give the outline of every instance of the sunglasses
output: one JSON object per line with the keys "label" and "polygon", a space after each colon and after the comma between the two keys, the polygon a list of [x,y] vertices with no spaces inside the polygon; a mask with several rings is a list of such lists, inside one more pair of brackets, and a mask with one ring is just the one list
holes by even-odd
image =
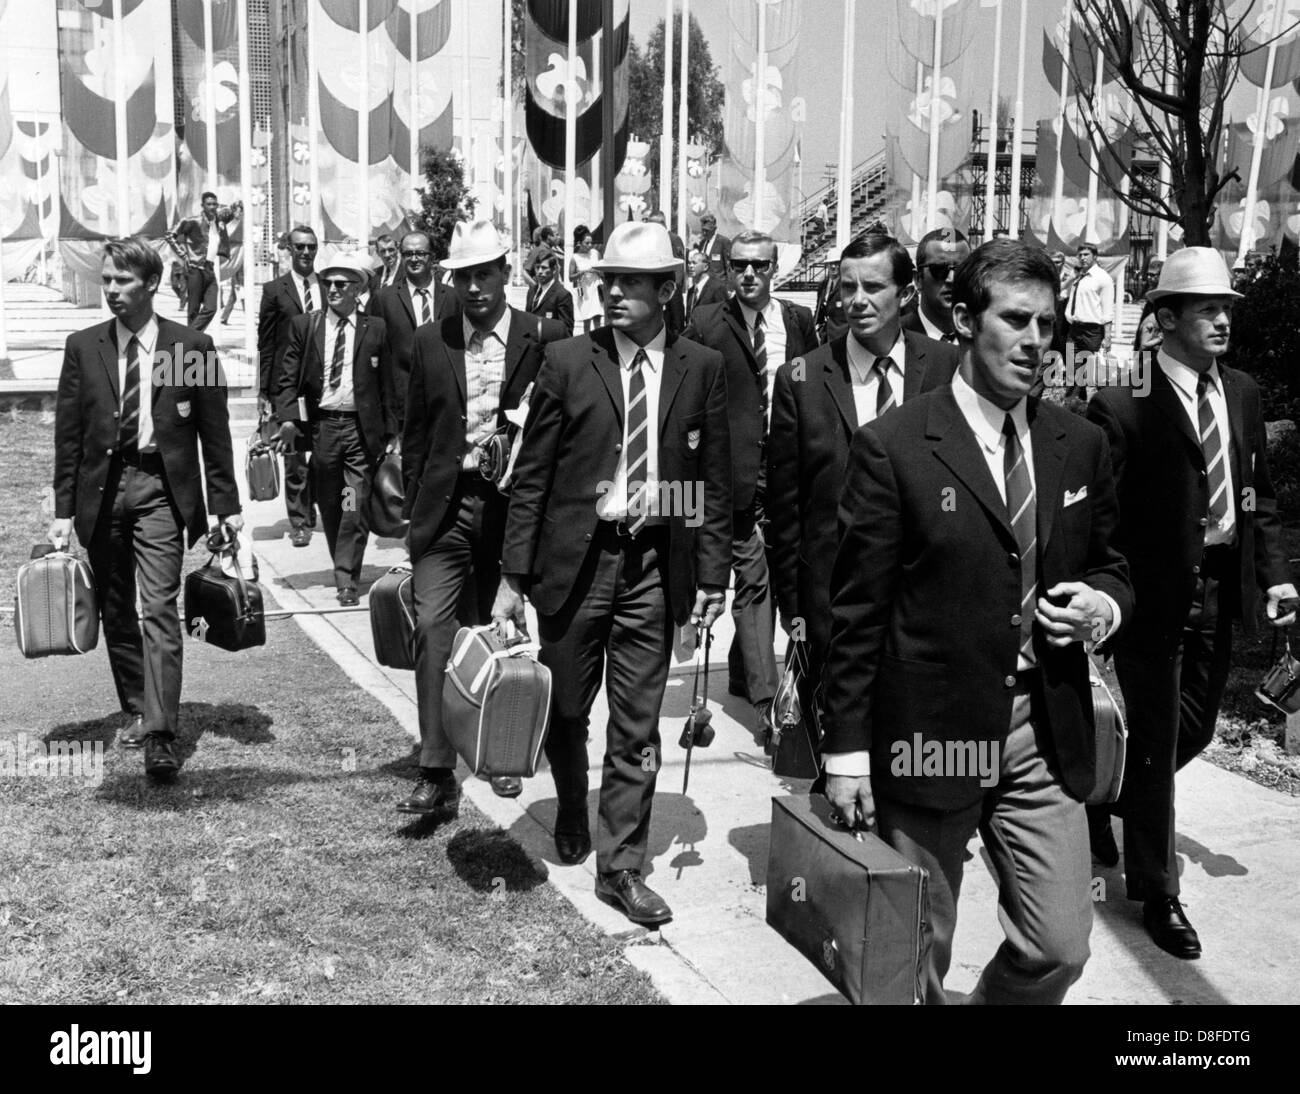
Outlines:
{"label": "sunglasses", "polygon": [[429,257],[432,252],[425,250],[402,250],[400,253],[401,257],[408,259],[422,257]]}
{"label": "sunglasses", "polygon": [[319,283],[327,289],[347,290],[354,285],[354,280],[347,278],[321,278]]}
{"label": "sunglasses", "polygon": [[771,260],[738,260],[734,259],[729,262],[730,269],[736,273],[744,273],[746,269],[752,267],[756,274],[762,275],[769,272],[773,264]]}
{"label": "sunglasses", "polygon": [[291,249],[295,251],[308,252],[314,252],[318,250],[318,246],[315,242],[310,244],[290,244]]}
{"label": "sunglasses", "polygon": [[924,264],[922,268],[926,269],[930,272],[931,276],[938,280],[945,281],[958,266],[954,263],[947,263],[937,262],[933,263]]}

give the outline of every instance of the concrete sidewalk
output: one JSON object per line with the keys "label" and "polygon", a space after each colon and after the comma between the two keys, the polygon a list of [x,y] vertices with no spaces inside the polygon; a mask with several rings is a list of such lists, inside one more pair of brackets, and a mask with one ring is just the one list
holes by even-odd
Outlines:
{"label": "concrete sidewalk", "polygon": [[[551,836],[556,804],[549,772],[527,781],[520,799],[498,799],[485,782],[466,776],[465,795],[489,818],[514,836],[582,915],[625,943],[628,960],[648,973],[664,996],[675,1003],[839,1003],[843,1000],[817,970],[765,925],[765,880],[772,795],[806,791],[806,783],[788,787],[775,777],[749,729],[754,717],[747,703],[727,695],[725,656],[732,632],[726,615],[716,630],[710,700],[717,737],[712,747],[693,756],[689,797],[680,794],[684,754],[676,743],[690,700],[690,677],[680,672],[671,675],[662,714],[663,762],[654,809],[649,880],[674,909],[674,921],[655,934],[633,926],[593,896],[595,855],[579,868],[558,864]],[[1300,1000],[1300,925],[1292,909],[1300,871],[1300,802],[1197,760],[1179,778],[1178,846],[1184,901],[1205,945],[1201,961],[1180,962],[1153,947],[1140,924],[1140,906],[1125,899],[1120,871],[1097,871],[1106,899],[1095,904],[1091,962],[1069,996],[1070,1003],[1292,1003]],[[282,500],[246,504],[245,513],[267,594],[285,608],[336,606],[330,562],[321,533],[304,550],[290,547]],[[418,739],[413,673],[381,668],[374,661],[368,616],[363,612],[272,622],[268,626],[298,626],[354,680],[384,703],[413,739]],[[978,838],[970,847],[949,987],[967,993],[1002,939],[996,908],[996,886]],[[401,542],[371,538],[361,591],[389,567],[407,563]],[[608,711],[603,690],[592,713],[590,807],[594,813]],[[232,407],[237,460],[251,427],[251,404],[242,400]],[[396,829],[401,822],[395,812],[375,816],[375,824]],[[410,788],[394,779],[391,796],[395,803]]]}

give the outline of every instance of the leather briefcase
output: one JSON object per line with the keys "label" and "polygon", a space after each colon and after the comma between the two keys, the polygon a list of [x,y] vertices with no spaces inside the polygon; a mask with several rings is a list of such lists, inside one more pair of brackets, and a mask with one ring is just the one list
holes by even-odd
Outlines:
{"label": "leather briefcase", "polygon": [[534,660],[539,647],[524,636],[508,638],[495,625],[459,629],[454,641],[443,690],[444,728],[450,742],[475,775],[532,777],[548,729],[551,683],[550,669]]}
{"label": "leather briefcase", "polygon": [[408,568],[394,567],[373,583],[369,591],[369,614],[376,659],[381,666],[409,670],[415,667],[414,639],[416,618],[413,599],[412,572]]}
{"label": "leather briefcase", "polygon": [[927,871],[910,863],[871,832],[851,832],[830,819],[831,807],[822,796],[774,797],[767,881],[767,923],[814,964],[853,1004],[910,1004],[924,1002],[930,937]]}
{"label": "leather briefcase", "polygon": [[18,570],[15,599],[15,624],[19,648],[24,657],[31,658],[84,653],[95,648],[99,635],[99,619],[92,573],[87,563],[49,545],[38,545],[32,551],[32,560],[25,563]]}
{"label": "leather briefcase", "polygon": [[250,499],[256,501],[274,500],[279,497],[281,484],[279,458],[263,441],[260,428],[249,437],[246,458],[246,474]]}
{"label": "leather briefcase", "polygon": [[1096,777],[1093,790],[1086,799],[1087,805],[1102,805],[1116,802],[1120,795],[1125,770],[1127,733],[1124,719],[1114,695],[1102,677],[1096,664],[1089,657],[1089,677],[1093,702]]}
{"label": "leather briefcase", "polygon": [[233,568],[233,574],[224,573],[220,563],[220,552],[212,552],[207,564],[189,574],[184,583],[185,630],[190,637],[232,652],[265,645],[265,624],[262,592],[257,583],[244,577],[236,554],[227,556]]}
{"label": "leather briefcase", "polygon": [[406,535],[410,523],[402,518],[404,500],[401,457],[397,453],[389,452],[384,455],[377,466],[367,500],[368,528],[380,537],[401,538]]}

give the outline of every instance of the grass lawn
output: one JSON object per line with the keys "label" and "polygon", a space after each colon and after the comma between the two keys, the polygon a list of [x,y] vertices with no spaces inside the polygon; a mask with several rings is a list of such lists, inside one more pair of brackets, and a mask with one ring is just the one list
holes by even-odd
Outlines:
{"label": "grass lawn", "polygon": [[[357,687],[290,622],[269,627],[266,647],[234,655],[187,640],[181,723],[182,778],[172,787],[152,786],[143,776],[141,754],[112,747],[121,718],[103,646],[82,657],[24,661],[9,634],[0,639],[0,674],[6,682],[0,717],[0,741],[71,739],[105,742],[103,782],[67,777],[0,777],[0,1003],[389,1002],[649,1003],[661,1001],[647,979],[622,959],[621,946],[582,920],[547,884],[516,842],[464,801],[458,821],[409,823],[392,809],[416,775],[411,741],[381,705]],[[0,603],[12,603],[14,573],[49,524],[41,502],[50,477],[52,425],[36,413],[0,417]],[[206,560],[199,549],[186,558],[190,568]]]}

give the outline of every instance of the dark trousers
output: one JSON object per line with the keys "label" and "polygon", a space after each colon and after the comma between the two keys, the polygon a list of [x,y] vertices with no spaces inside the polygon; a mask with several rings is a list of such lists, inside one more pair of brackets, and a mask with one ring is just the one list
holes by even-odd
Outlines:
{"label": "dark trousers", "polygon": [[1009,734],[1002,742],[998,782],[978,801],[960,810],[929,809],[880,796],[876,798],[879,835],[911,862],[928,870],[931,911],[927,1003],[944,1004],[943,981],[949,968],[967,844],[978,829],[999,884],[999,916],[1006,938],[984,969],[969,1002],[1058,1004],[1081,974],[1089,955],[1088,939],[1091,927],[1090,858],[1084,807],[1067,793],[1055,772],[1054,754],[1046,724],[1030,715],[1036,704],[1027,688],[1016,692]]}
{"label": "dark trousers", "polygon": [[209,325],[216,313],[218,302],[218,285],[216,275],[212,264],[207,262],[191,263],[187,276],[187,292],[188,312],[187,325],[196,330],[203,331]]}
{"label": "dark trousers", "polygon": [[[1068,340],[1073,345],[1075,358],[1074,369],[1081,367],[1077,356],[1082,353],[1096,354],[1101,351],[1104,339],[1104,325],[1094,323],[1070,322]],[[1086,387],[1071,386],[1066,389],[1066,394],[1086,398],[1087,394]]]}
{"label": "dark trousers", "polygon": [[368,537],[366,505],[374,466],[362,443],[355,415],[335,416],[323,412],[312,424],[313,438],[310,464],[315,499],[320,511],[329,550],[333,561],[335,587],[340,589],[357,587]]}
{"label": "dark trousers", "polygon": [[[148,470],[113,461],[105,487],[105,504],[87,550],[93,572],[107,650],[122,710],[143,716],[143,731],[169,738],[175,737],[182,682],[182,632],[177,606],[184,550],[184,528],[161,469],[160,456],[142,458]],[[137,614],[137,588],[141,607]]]}
{"label": "dark trousers", "polygon": [[293,528],[314,528],[316,524],[315,503],[309,452],[306,447],[306,438],[299,437],[293,450],[286,450],[283,455],[284,479],[284,494],[287,514]]}
{"label": "dark trousers", "polygon": [[[1114,663],[1124,699],[1129,734],[1124,784],[1114,811],[1123,818],[1124,862],[1127,896],[1138,901],[1180,894],[1175,847],[1175,774],[1205,748],[1212,739],[1229,670],[1231,654],[1231,612],[1220,610],[1220,580],[1203,569],[1186,623],[1172,643],[1162,646],[1155,642],[1117,651]],[[1219,575],[1231,582],[1232,563]]]}
{"label": "dark trousers", "polygon": [[779,679],[774,651],[775,633],[774,605],[771,594],[765,547],[755,512],[753,507],[747,511],[733,513],[732,565],[734,582],[734,592],[731,610],[735,626],[734,637],[728,653],[728,670],[731,681],[738,683],[743,680],[750,702],[757,703],[771,700],[775,694]]}
{"label": "dark trousers", "polygon": [[431,546],[413,563],[413,590],[416,618],[415,640],[417,699],[421,744],[419,764],[423,768],[454,768],[458,760],[442,726],[442,698],[446,667],[458,624],[471,625],[489,619],[500,576],[500,559],[508,500],[477,473],[463,473],[458,480],[457,491]]}
{"label": "dark trousers", "polygon": [[559,806],[557,829],[585,827],[588,784],[587,739],[590,711],[605,675],[609,709],[596,838],[597,868],[602,873],[645,867],[653,796],[661,755],[658,722],[669,668],[673,627],[667,604],[667,532],[655,529],[632,541],[617,537],[609,525],[602,523],[567,602],[557,614],[539,616],[540,659],[552,672],[551,723],[545,747],[555,781]]}

